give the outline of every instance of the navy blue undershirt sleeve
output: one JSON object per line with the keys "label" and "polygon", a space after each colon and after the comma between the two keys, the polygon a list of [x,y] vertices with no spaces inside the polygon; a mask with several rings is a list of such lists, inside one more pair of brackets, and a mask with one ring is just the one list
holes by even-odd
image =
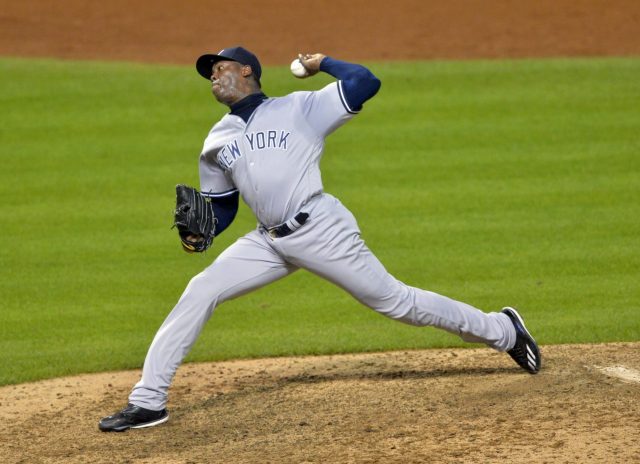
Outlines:
{"label": "navy blue undershirt sleeve", "polygon": [[238,210],[239,200],[239,192],[236,191],[231,194],[224,197],[216,198],[212,198],[211,201],[217,222],[215,230],[215,236],[219,235],[222,232],[231,224],[235,217]]}
{"label": "navy blue undershirt sleeve", "polygon": [[342,82],[342,88],[344,96],[352,112],[361,110],[363,104],[377,93],[381,85],[381,81],[370,71],[362,65],[349,63],[331,58],[332,57],[325,57],[320,64],[320,70],[329,74],[338,79]]}

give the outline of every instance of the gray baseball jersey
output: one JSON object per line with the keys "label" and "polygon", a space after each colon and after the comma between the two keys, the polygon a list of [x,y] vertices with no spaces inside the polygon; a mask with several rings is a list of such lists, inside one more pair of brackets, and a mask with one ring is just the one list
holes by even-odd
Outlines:
{"label": "gray baseball jersey", "polygon": [[[225,115],[206,138],[200,158],[201,189],[212,196],[224,196],[237,189],[263,226],[246,234],[219,255],[211,265],[193,278],[156,335],[146,357],[141,380],[135,386],[128,399],[132,404],[157,411],[165,407],[170,383],[178,367],[191,348],[216,307],[226,301],[261,287],[302,268],[330,281],[347,291],[360,302],[387,317],[413,325],[437,327],[458,335],[466,341],[484,343],[500,351],[510,350],[516,342],[516,332],[508,316],[498,312],[485,313],[471,306],[432,292],[409,286],[393,277],[365,244],[353,214],[334,197],[323,192],[319,166],[325,137],[353,116],[344,99],[339,81],[316,92],[297,92],[283,97],[270,99],[259,105],[246,123],[239,116]],[[308,214],[308,220],[294,232],[286,236],[274,237],[264,229],[287,221],[300,212]]]}
{"label": "gray baseball jersey", "polygon": [[344,105],[338,81],[316,92],[296,92],[283,97],[268,99],[257,108],[247,123],[238,116],[227,114],[213,127],[205,141],[200,158],[200,175],[201,191],[213,197],[227,194],[237,189],[245,202],[252,210],[260,223],[268,228],[284,222],[296,214],[313,197],[323,191],[319,162],[323,151],[325,137],[352,117],[354,113]]}

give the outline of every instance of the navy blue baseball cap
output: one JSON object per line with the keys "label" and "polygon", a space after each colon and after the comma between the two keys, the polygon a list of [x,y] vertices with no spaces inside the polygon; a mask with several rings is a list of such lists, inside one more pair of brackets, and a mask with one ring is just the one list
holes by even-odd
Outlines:
{"label": "navy blue baseball cap", "polygon": [[212,68],[214,63],[225,60],[238,62],[238,63],[251,66],[253,74],[259,82],[261,75],[261,66],[256,56],[251,52],[237,45],[236,47],[226,48],[222,50],[217,54],[206,54],[199,57],[196,63],[196,68],[199,74],[208,80],[211,80]]}

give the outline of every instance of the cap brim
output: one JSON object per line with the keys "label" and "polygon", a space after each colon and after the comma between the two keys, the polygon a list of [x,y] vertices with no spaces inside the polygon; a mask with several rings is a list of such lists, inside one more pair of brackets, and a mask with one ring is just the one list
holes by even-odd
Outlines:
{"label": "cap brim", "polygon": [[234,60],[223,56],[212,54],[206,54],[199,57],[196,63],[196,68],[199,74],[206,79],[209,80],[211,79],[213,63],[224,60],[229,61],[236,61]]}

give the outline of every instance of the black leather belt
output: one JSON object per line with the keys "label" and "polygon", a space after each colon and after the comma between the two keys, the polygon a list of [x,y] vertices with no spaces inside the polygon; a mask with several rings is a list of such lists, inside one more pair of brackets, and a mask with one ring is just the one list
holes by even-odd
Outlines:
{"label": "black leather belt", "polygon": [[265,228],[266,232],[273,238],[281,238],[289,235],[295,231],[299,228],[308,220],[309,214],[304,212],[300,212],[295,216],[291,219],[279,225],[269,229]]}

